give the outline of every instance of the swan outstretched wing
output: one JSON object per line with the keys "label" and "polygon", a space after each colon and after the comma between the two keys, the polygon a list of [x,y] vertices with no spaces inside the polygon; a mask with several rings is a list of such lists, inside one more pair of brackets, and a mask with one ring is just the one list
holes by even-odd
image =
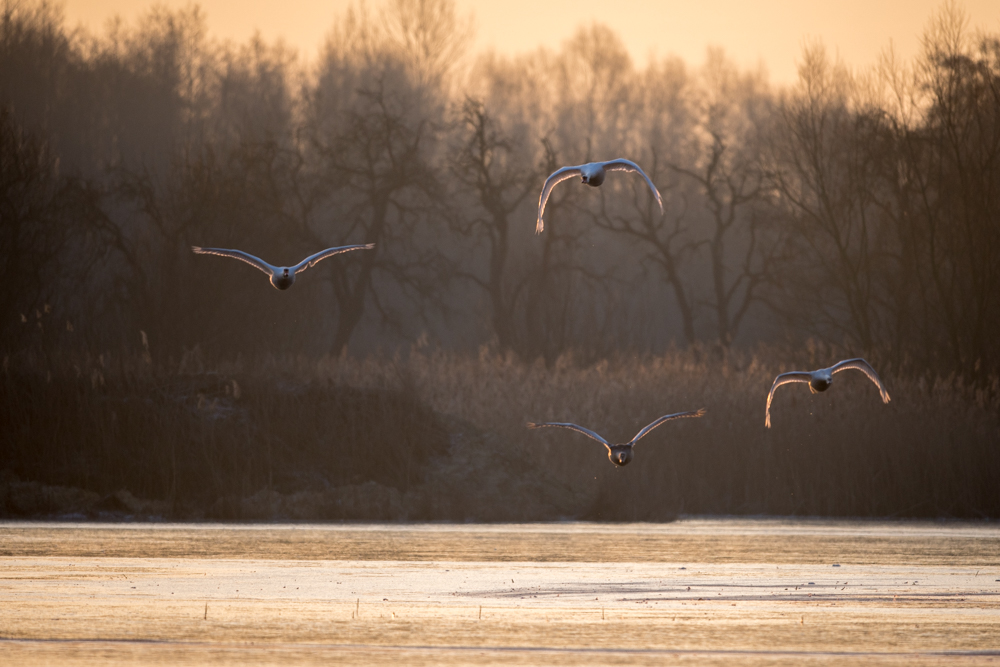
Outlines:
{"label": "swan outstretched wing", "polygon": [[884,403],[888,403],[891,399],[884,385],[876,372],[867,361],[862,358],[840,361],[829,369],[834,374],[847,369],[854,369],[859,370],[865,374],[872,382],[876,384],[880,392],[881,397]]}
{"label": "swan outstretched wing", "polygon": [[639,431],[629,444],[634,444],[640,439],[646,435],[655,428],[664,423],[671,420],[683,418],[702,417],[707,411],[703,408],[696,411],[689,411],[671,414],[660,417]]}
{"label": "swan outstretched wing", "polygon": [[626,159],[621,158],[602,163],[605,170],[610,171],[618,171],[637,172],[643,177],[651,190],[659,206],[662,215],[664,211],[662,197],[659,191],[655,185],[645,172],[635,163]]}
{"label": "swan outstretched wing", "polygon": [[579,432],[601,443],[610,449],[610,443],[604,438],[598,434],[590,430],[572,423],[534,423],[528,422],[527,427],[532,429],[548,427],[554,427],[565,428]]}
{"label": "swan outstretched wing", "polygon": [[276,273],[277,268],[250,254],[240,250],[213,248],[205,248],[192,246],[192,251],[197,254],[207,254],[235,258],[247,263],[255,267],[270,276]]}
{"label": "swan outstretched wing", "polygon": [[353,245],[329,248],[310,256],[303,260],[298,264],[291,268],[291,273],[297,273],[313,266],[323,259],[330,257],[334,255],[359,249],[373,249],[375,246],[374,242],[369,244]]}
{"label": "swan outstretched wing", "polygon": [[536,228],[536,234],[540,234],[544,229],[543,214],[547,201],[554,186],[561,182],[569,179],[581,174],[581,166],[568,166],[559,169],[551,174],[546,180],[540,195],[537,217]]}
{"label": "swan outstretched wing", "polygon": [[813,377],[810,372],[804,372],[795,371],[781,374],[776,377],[768,395],[766,408],[765,421],[765,427],[771,428],[769,409],[776,389],[785,384],[799,382],[809,383]]}

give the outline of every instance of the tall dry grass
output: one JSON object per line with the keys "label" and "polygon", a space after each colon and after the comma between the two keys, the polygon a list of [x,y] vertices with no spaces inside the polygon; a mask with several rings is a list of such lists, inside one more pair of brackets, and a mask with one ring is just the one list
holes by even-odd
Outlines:
{"label": "tall dry grass", "polygon": [[[803,386],[781,387],[772,406],[773,429],[764,428],[765,398],[775,376],[786,370],[819,368],[849,356],[846,351],[813,343],[800,350],[759,348],[755,353],[716,354],[698,349],[652,357],[629,357],[580,367],[567,355],[551,369],[481,352],[479,356],[415,349],[406,360],[324,360],[314,371],[345,385],[388,384],[397,378],[438,413],[448,414],[493,434],[516,457],[548,472],[554,481],[572,490],[575,516],[610,519],[663,519],[678,513],[853,516],[1000,517],[1000,444],[998,379],[994,378],[990,389],[969,389],[957,378],[885,377],[893,400],[884,406],[875,387],[861,373],[840,373],[832,390],[814,396]],[[526,421],[570,421],[592,428],[614,442],[628,441],[640,428],[662,414],[707,407],[705,418],[666,423],[636,446],[636,460],[626,468],[613,467],[601,446],[579,434],[560,430],[528,431]]]}
{"label": "tall dry grass", "polygon": [[[2,507],[6,515],[57,512],[61,509],[20,501],[10,479],[84,490],[115,506],[113,495],[159,502],[162,514],[182,518],[537,520],[545,519],[664,520],[681,513],[907,517],[1000,517],[1000,441],[998,380],[988,389],[968,390],[959,379],[885,376],[893,401],[883,406],[874,387],[861,373],[841,373],[831,391],[813,396],[802,386],[782,387],[772,407],[773,429],[763,428],[765,398],[775,374],[793,368],[817,368],[847,356],[842,351],[813,344],[797,351],[768,349],[720,355],[698,349],[580,364],[565,355],[551,369],[491,353],[465,354],[418,347],[392,357],[289,359],[209,363],[193,352],[169,368],[155,367],[148,356],[22,354],[5,358],[0,393],[3,465],[8,481]],[[632,465],[614,468],[600,445],[570,430],[527,431],[526,421],[571,421],[592,428],[614,441],[626,441],[645,424],[664,413],[702,408],[709,410],[704,418],[664,424],[638,444]]]}
{"label": "tall dry grass", "polygon": [[[240,501],[263,490],[280,495],[370,483],[404,492],[422,481],[428,460],[447,453],[448,435],[439,418],[413,397],[400,391],[331,386],[317,380],[303,380],[284,373],[224,373],[206,369],[198,354],[187,355],[174,369],[155,368],[148,356],[79,355],[45,359],[31,354],[5,358],[0,387],[0,429],[3,433],[2,467],[16,479],[87,490],[105,497],[126,488],[132,496],[160,501],[166,515],[180,517],[246,518]],[[6,514],[57,512],[66,508],[39,506],[37,501],[22,509],[9,491],[3,500]],[[343,518],[336,507],[312,508],[325,518]]]}

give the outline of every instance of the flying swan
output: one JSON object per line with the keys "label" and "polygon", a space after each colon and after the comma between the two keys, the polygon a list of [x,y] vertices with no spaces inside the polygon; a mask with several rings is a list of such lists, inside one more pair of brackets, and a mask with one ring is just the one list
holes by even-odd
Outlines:
{"label": "flying swan", "polygon": [[661,194],[651,180],[639,166],[630,160],[618,158],[614,160],[590,163],[578,166],[571,166],[563,167],[552,173],[545,182],[540,196],[536,227],[536,234],[540,234],[544,229],[543,214],[547,201],[554,186],[563,181],[580,175],[583,183],[595,187],[599,186],[604,182],[607,171],[616,171],[637,172],[643,177],[654,195],[663,214],[663,204]]}
{"label": "flying swan", "polygon": [[329,248],[308,257],[293,267],[282,267],[274,266],[244,251],[231,249],[192,247],[193,253],[229,257],[241,260],[268,274],[271,283],[277,290],[286,290],[294,283],[296,275],[326,258],[338,254],[360,249],[371,249],[376,246],[372,244],[342,246]]}
{"label": "flying swan", "polygon": [[779,374],[775,379],[768,396],[765,417],[765,427],[771,428],[769,409],[776,389],[784,384],[801,382],[808,383],[811,393],[815,394],[827,390],[833,381],[833,375],[843,370],[852,369],[860,370],[878,387],[883,403],[887,403],[891,400],[889,395],[878,375],[868,362],[862,358],[843,360],[830,367],[809,372],[795,371]]}
{"label": "flying swan", "polygon": [[626,466],[633,458],[633,447],[637,442],[652,430],[661,424],[668,421],[681,418],[700,417],[706,413],[703,407],[696,412],[683,412],[662,416],[639,431],[631,441],[623,444],[610,444],[605,438],[590,430],[571,423],[527,423],[527,427],[533,429],[547,427],[558,427],[570,429],[582,433],[603,444],[608,450],[608,456],[612,463],[618,466]]}

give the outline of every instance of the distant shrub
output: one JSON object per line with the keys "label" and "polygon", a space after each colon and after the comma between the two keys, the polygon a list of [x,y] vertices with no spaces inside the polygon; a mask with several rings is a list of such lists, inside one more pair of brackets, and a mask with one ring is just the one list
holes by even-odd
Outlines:
{"label": "distant shrub", "polygon": [[360,389],[311,380],[284,381],[248,375],[158,373],[136,360],[123,365],[93,363],[80,372],[63,368],[54,376],[19,364],[0,379],[0,424],[3,467],[24,479],[85,489],[104,495],[126,488],[139,497],[171,501],[174,514],[184,516],[225,496],[248,496],[265,487],[284,493],[372,482],[404,491],[424,478],[423,469],[433,457],[447,454],[448,435],[436,416],[411,394],[399,389]]}

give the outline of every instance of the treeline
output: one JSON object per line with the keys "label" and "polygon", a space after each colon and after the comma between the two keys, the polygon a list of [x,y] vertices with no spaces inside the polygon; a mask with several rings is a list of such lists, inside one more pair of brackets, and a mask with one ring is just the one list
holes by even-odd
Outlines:
{"label": "treeline", "polygon": [[[115,24],[99,37],[70,29],[51,3],[4,1],[0,31],[0,350],[43,354],[55,344],[89,350],[130,348],[165,363],[196,347],[223,358],[288,353],[319,355],[397,346],[426,332],[445,348],[471,348],[490,341],[499,352],[551,364],[570,349],[584,360],[708,343],[724,354],[731,345],[819,338],[874,359],[882,372],[962,376],[974,387],[988,388],[1000,365],[1000,74],[1000,34],[972,32],[953,3],[930,19],[918,58],[902,63],[888,53],[867,71],[851,73],[815,45],[804,50],[797,85],[775,90],[760,71],[741,71],[716,50],[697,68],[671,57],[637,66],[613,32],[599,25],[584,27],[559,49],[510,58],[469,54],[471,27],[448,0],[398,0],[350,10],[334,24],[316,62],[305,63],[282,45],[220,43],[207,34],[201,11],[154,9],[134,25]],[[548,205],[546,233],[533,235],[538,192],[546,175],[559,166],[620,156],[640,162],[665,196],[662,217],[641,180],[614,174],[600,190],[562,184]],[[327,260],[284,294],[247,266],[190,253],[190,245],[239,247],[275,263],[293,263],[324,246],[375,242],[376,250]]]}

